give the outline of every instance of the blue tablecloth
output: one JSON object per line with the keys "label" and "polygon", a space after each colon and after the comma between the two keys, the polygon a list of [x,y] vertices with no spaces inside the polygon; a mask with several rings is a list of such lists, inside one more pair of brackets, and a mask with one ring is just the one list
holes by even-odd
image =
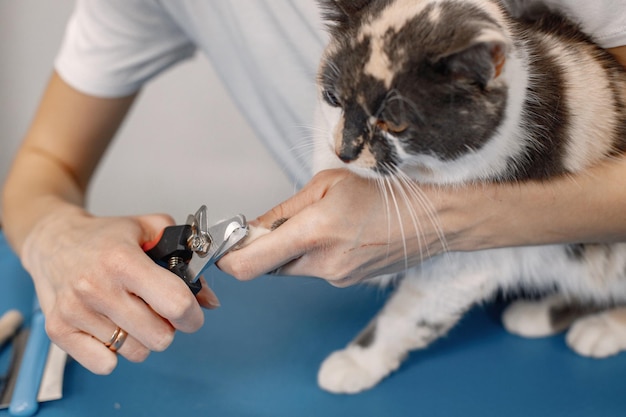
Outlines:
{"label": "blue tablecloth", "polygon": [[[498,321],[493,306],[475,309],[448,336],[425,351],[413,353],[398,371],[374,389],[355,396],[333,395],[320,390],[315,383],[318,365],[329,352],[345,345],[369,320],[384,301],[385,293],[370,287],[334,288],[319,279],[265,277],[243,284],[214,269],[207,280],[220,297],[222,308],[206,313],[206,325],[196,334],[178,334],[170,349],[162,353],[154,353],[142,364],[133,364],[123,360],[111,376],[95,376],[71,360],[67,365],[63,400],[42,404],[38,416],[221,416],[424,416],[428,417],[475,416],[538,416],[597,417],[626,415],[626,354],[604,360],[580,358],[566,347],[562,335],[540,340],[526,340],[507,334]],[[0,312],[15,306],[28,315],[32,298],[32,284],[0,234]],[[0,417],[8,415],[6,410],[0,412]]]}

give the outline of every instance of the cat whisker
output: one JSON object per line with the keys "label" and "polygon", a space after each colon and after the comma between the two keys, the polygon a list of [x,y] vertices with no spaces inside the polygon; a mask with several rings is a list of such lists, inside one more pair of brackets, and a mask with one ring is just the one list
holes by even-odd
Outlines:
{"label": "cat whisker", "polygon": [[[316,128],[312,126],[302,126],[301,128],[303,132],[301,136],[301,140],[297,143],[293,145],[289,148],[289,152],[298,153],[304,153],[304,156],[310,156],[314,151],[319,133],[324,134],[325,130],[320,128]],[[300,152],[305,151],[307,152]]]}
{"label": "cat whisker", "polygon": [[305,141],[301,141],[300,143],[292,145],[289,149],[290,152],[295,151],[303,151],[301,150],[309,151],[313,151],[315,148],[315,144],[313,140],[315,138],[310,138],[310,140]]}
{"label": "cat whisker", "polygon": [[420,205],[424,210],[427,217],[434,229],[438,239],[441,243],[443,252],[448,253],[449,249],[446,238],[443,232],[443,228],[437,215],[437,211],[430,200],[419,186],[419,185],[409,178],[405,173],[398,169],[397,174],[402,181],[404,186],[414,199],[418,201]]}
{"label": "cat whisker", "polygon": [[409,269],[408,260],[408,251],[405,232],[401,214],[400,207],[393,185],[391,182],[390,177],[385,177],[384,180],[392,202],[393,202],[393,208],[399,223],[399,227],[403,245],[404,257],[405,269]]}
{"label": "cat whisker", "polygon": [[410,195],[411,194],[410,190],[406,187],[401,178],[396,175],[395,174],[392,178],[394,182],[404,201],[406,207],[408,211],[415,233],[416,240],[418,245],[420,256],[423,260],[423,256],[422,254],[423,250],[422,248],[426,247],[426,253],[429,254],[428,246],[426,243],[422,228],[415,210],[411,202]]}
{"label": "cat whisker", "polygon": [[[387,227],[387,242],[391,242],[391,224],[390,207],[388,195],[386,188],[386,184],[382,177],[377,177],[375,178],[379,192],[384,203],[386,219]],[[390,246],[388,246],[387,257],[388,259],[390,252]]]}

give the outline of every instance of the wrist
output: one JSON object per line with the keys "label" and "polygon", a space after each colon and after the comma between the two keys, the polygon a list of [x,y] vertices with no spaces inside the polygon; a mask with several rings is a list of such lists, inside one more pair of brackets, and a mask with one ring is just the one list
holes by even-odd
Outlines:
{"label": "wrist", "polygon": [[471,251],[516,246],[534,245],[569,242],[572,238],[566,227],[575,221],[565,215],[560,207],[567,207],[570,196],[563,188],[560,179],[549,182],[507,183],[470,185],[460,188],[448,189],[444,193],[448,207],[441,220],[450,251]]}
{"label": "wrist", "polygon": [[27,210],[7,216],[6,234],[8,240],[16,254],[23,260],[25,255],[36,242],[42,239],[42,235],[50,233],[58,238],[64,229],[72,228],[71,224],[78,218],[89,216],[87,212],[81,207],[63,200],[55,196],[40,197],[36,202],[30,204],[37,209]]}
{"label": "wrist", "polygon": [[439,191],[438,209],[442,226],[448,242],[449,251],[468,251],[503,247],[587,242],[592,243],[623,241],[626,237],[626,221],[623,214],[626,189],[623,185],[626,160],[622,158],[604,163],[579,173],[543,181],[473,185],[460,188],[443,189]]}
{"label": "wrist", "polygon": [[498,246],[496,241],[497,235],[492,225],[498,224],[499,211],[496,207],[503,201],[498,189],[493,189],[488,185],[469,185],[461,187],[437,187],[429,192],[430,199],[435,209],[445,240],[445,251],[469,251],[486,249]]}

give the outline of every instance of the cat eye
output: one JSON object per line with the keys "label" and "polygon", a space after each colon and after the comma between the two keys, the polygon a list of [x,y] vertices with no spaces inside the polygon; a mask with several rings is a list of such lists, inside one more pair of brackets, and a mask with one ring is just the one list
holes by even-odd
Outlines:
{"label": "cat eye", "polygon": [[339,100],[335,94],[330,90],[327,89],[322,92],[322,96],[324,100],[328,104],[333,107],[340,107],[341,105],[340,101]]}

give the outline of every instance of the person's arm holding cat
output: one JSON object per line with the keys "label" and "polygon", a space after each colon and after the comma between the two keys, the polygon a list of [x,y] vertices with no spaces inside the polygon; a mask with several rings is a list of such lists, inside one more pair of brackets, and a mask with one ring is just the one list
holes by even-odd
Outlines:
{"label": "person's arm holding cat", "polygon": [[[259,218],[259,225],[269,228],[277,219],[290,218],[282,226],[240,250],[227,255],[218,266],[241,279],[250,279],[280,267],[280,274],[314,276],[321,277],[336,285],[347,285],[382,273],[398,271],[444,251],[468,251],[499,247],[557,243],[626,241],[626,186],[626,158],[621,157],[592,168],[582,173],[546,182],[534,182],[519,184],[497,184],[463,188],[422,187],[425,197],[432,202],[432,212],[414,211],[423,205],[424,197],[415,196],[413,212],[400,205],[402,228],[392,205],[389,212],[375,184],[341,170],[323,172],[296,195]],[[626,46],[609,50],[626,67]]]}

